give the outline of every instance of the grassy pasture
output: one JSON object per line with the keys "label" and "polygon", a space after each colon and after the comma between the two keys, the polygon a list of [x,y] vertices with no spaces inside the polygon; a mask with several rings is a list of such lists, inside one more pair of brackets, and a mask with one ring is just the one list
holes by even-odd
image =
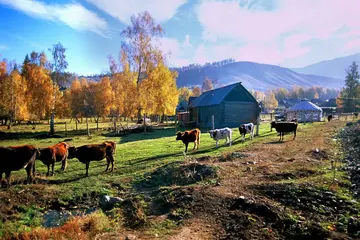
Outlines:
{"label": "grassy pasture", "polygon": [[[70,144],[76,146],[93,143],[100,143],[105,140],[114,140],[117,144],[117,148],[115,156],[115,167],[113,173],[105,173],[106,161],[94,162],[90,162],[89,177],[84,177],[85,169],[85,165],[81,163],[76,159],[68,160],[68,166],[65,172],[60,172],[60,162],[55,165],[55,176],[49,177],[48,178],[52,184],[47,185],[55,188],[59,198],[69,199],[81,195],[90,191],[103,192],[112,192],[111,184],[126,184],[135,178],[140,177],[146,172],[149,172],[158,167],[170,162],[192,157],[210,156],[214,156],[244,148],[252,142],[247,139],[244,144],[241,142],[240,135],[237,129],[233,129],[233,146],[225,146],[225,140],[220,141],[220,147],[216,149],[214,140],[210,138],[209,134],[206,130],[202,132],[201,137],[200,150],[191,153],[194,144],[189,144],[189,151],[186,156],[183,154],[184,146],[181,141],[176,141],[175,130],[173,127],[165,127],[149,133],[141,133],[120,137],[107,137],[103,135],[104,131],[97,132],[93,129],[91,138],[85,135],[78,135],[73,132],[69,132],[67,138],[71,138]],[[11,139],[1,140],[1,146],[8,146],[28,144],[32,144],[38,147],[45,147],[50,146],[61,141],[65,138],[51,138],[39,139],[33,138],[36,134],[46,131],[49,125],[40,125],[33,131],[30,126],[21,125],[12,127],[11,132],[18,134]],[[267,140],[274,141],[278,140],[275,130],[270,133],[270,128],[268,123],[263,123],[259,129],[259,136],[254,138],[254,142]],[[47,170],[46,166],[37,160],[36,169],[37,174],[44,178]],[[12,180],[25,179],[26,175],[25,171],[12,172]],[[300,130],[321,123],[300,125]],[[57,128],[57,134],[64,135],[61,129]],[[291,136],[287,135],[286,140],[291,139]],[[109,125],[109,123],[104,123],[102,126]]]}
{"label": "grassy pasture", "polygon": [[[225,140],[221,140],[218,149],[215,148],[215,141],[211,139],[206,129],[202,130],[200,146],[199,150],[192,152],[193,144],[189,144],[189,153],[185,156],[183,152],[185,148],[181,141],[176,141],[174,125],[166,125],[155,128],[154,132],[132,134],[120,137],[107,137],[107,129],[111,123],[100,123],[100,130],[96,132],[96,123],[90,123],[91,137],[86,136],[86,130],[74,131],[75,125],[68,124],[68,133],[66,137],[60,123],[56,127],[58,138],[37,138],[38,134],[47,133],[49,127],[47,124],[37,125],[34,131],[31,126],[25,125],[13,126],[10,131],[4,127],[0,127],[0,132],[6,132],[0,136],[0,146],[7,146],[32,144],[38,147],[46,147],[67,139],[72,139],[69,143],[75,146],[91,143],[100,143],[105,140],[113,140],[118,144],[115,156],[115,167],[113,172],[104,172],[106,165],[106,160],[90,163],[89,177],[85,177],[85,166],[76,159],[68,160],[68,166],[65,172],[60,172],[60,162],[55,165],[55,176],[46,177],[47,167],[40,161],[36,162],[37,185],[25,185],[18,183],[27,178],[25,170],[12,172],[12,182],[15,184],[8,189],[1,189],[0,194],[12,193],[31,191],[36,188],[41,188],[41,194],[66,202],[80,198],[85,194],[92,193],[118,195],[120,186],[128,192],[135,192],[139,190],[132,187],[135,183],[145,178],[145,173],[150,173],[167,163],[205,156],[215,157],[236,151],[241,151],[253,143],[267,143],[276,144],[278,140],[276,130],[270,131],[270,123],[261,123],[259,130],[259,136],[250,141],[248,135],[246,141],[242,143],[238,129],[233,129],[233,143],[231,147],[224,145]],[[303,130],[321,125],[326,123],[311,123],[307,124],[299,124],[298,135],[301,135]],[[28,212],[40,208],[47,208],[43,201],[33,205],[24,204]],[[291,141],[292,135],[285,135],[285,141]],[[17,226],[12,231],[20,231]],[[2,230],[0,225],[0,236]]]}

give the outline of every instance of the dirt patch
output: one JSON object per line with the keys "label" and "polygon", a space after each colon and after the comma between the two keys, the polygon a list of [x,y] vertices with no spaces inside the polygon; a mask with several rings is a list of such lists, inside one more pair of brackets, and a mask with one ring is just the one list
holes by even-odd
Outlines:
{"label": "dirt patch", "polygon": [[312,157],[317,160],[328,160],[330,156],[329,151],[326,149],[315,149],[308,152],[308,154]]}
{"label": "dirt patch", "polygon": [[299,170],[291,172],[283,172],[279,173],[271,174],[264,176],[265,179],[270,180],[277,181],[282,180],[295,179],[304,178],[310,176],[322,174],[324,172],[308,169],[299,169]]}
{"label": "dirt patch", "polygon": [[206,164],[194,163],[185,163],[181,164],[178,162],[174,162],[166,165],[157,169],[153,172],[144,176],[146,178],[135,185],[140,186],[147,188],[156,188],[161,186],[165,186],[176,185],[182,186],[191,184],[208,179],[217,178],[216,170],[214,167]]}
{"label": "dirt patch", "polygon": [[357,214],[358,212],[354,203],[348,200],[338,197],[334,192],[314,187],[309,184],[300,185],[290,184],[265,184],[252,187],[257,190],[261,194],[263,194],[281,203],[294,209],[303,211],[304,215],[315,221],[322,221],[326,220],[331,221],[336,221],[342,217],[349,214]]}

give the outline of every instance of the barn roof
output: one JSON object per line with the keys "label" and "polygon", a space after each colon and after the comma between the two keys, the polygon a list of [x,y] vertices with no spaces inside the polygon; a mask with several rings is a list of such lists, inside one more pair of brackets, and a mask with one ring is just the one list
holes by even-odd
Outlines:
{"label": "barn roof", "polygon": [[241,98],[247,98],[249,94],[246,89],[242,86],[240,82],[233,84],[219,88],[209,91],[205,92],[201,95],[190,102],[189,107],[200,107],[205,106],[216,105],[220,104],[229,93],[234,89],[239,86],[240,86],[240,91],[238,95]]}
{"label": "barn roof", "polygon": [[318,111],[322,111],[322,109],[313,103],[306,99],[304,99],[302,100],[287,110],[288,111]]}

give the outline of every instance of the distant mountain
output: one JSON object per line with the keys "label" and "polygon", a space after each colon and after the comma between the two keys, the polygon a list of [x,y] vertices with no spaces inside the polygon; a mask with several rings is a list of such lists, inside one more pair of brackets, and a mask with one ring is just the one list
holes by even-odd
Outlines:
{"label": "distant mountain", "polygon": [[306,74],[299,74],[289,69],[267,64],[262,64],[251,62],[231,62],[227,64],[214,66],[210,65],[201,66],[197,65],[193,65],[186,67],[176,69],[179,73],[177,81],[178,87],[200,85],[206,76],[211,80],[216,79],[218,80],[218,85],[227,85],[232,83],[241,81],[246,88],[264,91],[268,89],[281,87],[290,88],[294,85],[302,86],[305,87],[318,86],[330,88],[342,88],[345,80],[328,77]]}
{"label": "distant mountain", "polygon": [[344,79],[346,75],[345,69],[347,69],[352,62],[356,61],[359,66],[360,64],[360,53],[352,55],[351,55],[344,57],[336,58],[331,60],[327,60],[301,68],[293,68],[294,71],[300,73],[317,75],[329,77],[338,78]]}

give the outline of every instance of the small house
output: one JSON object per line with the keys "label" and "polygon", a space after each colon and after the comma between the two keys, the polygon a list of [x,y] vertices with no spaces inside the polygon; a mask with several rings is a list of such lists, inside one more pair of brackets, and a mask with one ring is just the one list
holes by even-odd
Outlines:
{"label": "small house", "polygon": [[260,113],[260,108],[258,102],[246,88],[240,82],[205,92],[198,97],[189,99],[189,103],[190,121],[193,121],[197,127],[206,128],[211,128],[213,120],[214,119],[214,128],[231,127],[237,127],[244,123],[253,123],[255,124]]}
{"label": "small house", "polygon": [[322,121],[322,116],[323,112],[322,109],[313,103],[306,99],[303,99],[293,106],[286,111],[286,116],[287,120],[290,120],[294,118],[298,119],[299,122],[314,122]]}

